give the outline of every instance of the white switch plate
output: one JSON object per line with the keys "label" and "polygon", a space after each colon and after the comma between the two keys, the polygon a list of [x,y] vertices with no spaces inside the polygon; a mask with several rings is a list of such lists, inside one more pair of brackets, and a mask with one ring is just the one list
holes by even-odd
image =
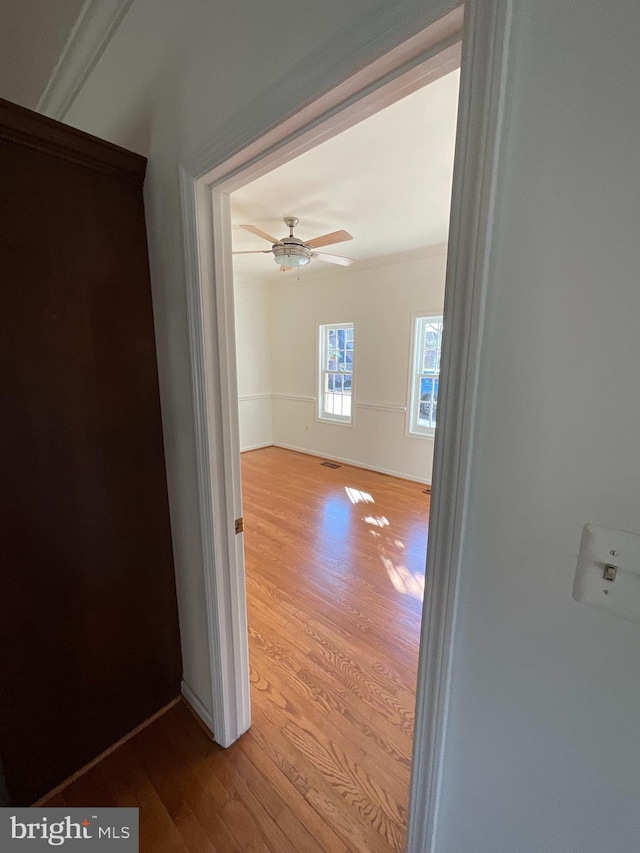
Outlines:
{"label": "white switch plate", "polygon": [[[621,618],[640,622],[640,535],[590,524],[586,524],[583,530],[574,584],[573,595],[575,600],[606,611]],[[616,566],[615,580],[610,582],[603,578],[605,565]]]}

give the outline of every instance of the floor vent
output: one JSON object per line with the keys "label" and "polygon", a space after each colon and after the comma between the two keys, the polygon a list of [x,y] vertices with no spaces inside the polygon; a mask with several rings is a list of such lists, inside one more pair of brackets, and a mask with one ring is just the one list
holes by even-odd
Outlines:
{"label": "floor vent", "polygon": [[341,465],[333,462],[325,461],[321,463],[320,462],[321,466],[327,467],[333,469],[337,469],[342,467]]}
{"label": "floor vent", "polygon": [[424,489],[422,493],[424,494],[431,495],[431,487],[428,487]]}

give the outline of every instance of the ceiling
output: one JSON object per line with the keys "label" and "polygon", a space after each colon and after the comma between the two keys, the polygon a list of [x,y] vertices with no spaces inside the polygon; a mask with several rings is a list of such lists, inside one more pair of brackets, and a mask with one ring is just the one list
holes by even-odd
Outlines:
{"label": "ceiling", "polygon": [[[445,243],[447,239],[452,180],[459,80],[459,71],[454,71],[233,193],[231,198],[233,250],[269,249],[268,243],[238,227],[240,223],[252,224],[279,238],[289,233],[281,220],[287,215],[297,216],[301,220],[294,234],[305,240],[343,228],[354,236],[352,241],[323,248],[328,253],[343,254],[361,261]],[[272,257],[266,254],[234,256],[234,270],[240,274],[269,278],[278,271]],[[342,268],[312,260],[302,275],[322,274]]]}
{"label": "ceiling", "polygon": [[0,0],[0,97],[29,108],[35,109],[84,5],[85,0]]}

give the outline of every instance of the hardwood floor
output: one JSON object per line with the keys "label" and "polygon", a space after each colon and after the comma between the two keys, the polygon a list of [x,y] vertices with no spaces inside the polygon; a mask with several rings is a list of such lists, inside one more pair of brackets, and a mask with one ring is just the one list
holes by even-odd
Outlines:
{"label": "hardwood floor", "polygon": [[387,853],[404,849],[429,499],[420,485],[347,466],[334,469],[321,466],[321,460],[273,447],[242,455],[253,728],[227,751],[211,743],[184,705],[178,705],[67,788],[50,805],[140,805],[141,853],[161,851],[308,853]]}

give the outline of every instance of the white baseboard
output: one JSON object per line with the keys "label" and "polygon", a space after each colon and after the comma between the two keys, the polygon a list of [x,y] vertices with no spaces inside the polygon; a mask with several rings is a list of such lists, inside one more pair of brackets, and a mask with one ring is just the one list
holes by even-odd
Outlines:
{"label": "white baseboard", "polygon": [[211,714],[205,707],[201,701],[185,681],[183,680],[181,684],[181,689],[182,695],[212,735],[213,736],[214,729],[213,718]]}
{"label": "white baseboard", "polygon": [[254,450],[261,449],[267,447],[273,446],[273,441],[267,441],[269,442],[261,443],[241,448],[240,453],[248,452]]}
{"label": "white baseboard", "polygon": [[380,467],[367,464],[349,459],[304,448],[274,441],[272,445],[281,448],[341,463],[362,469],[393,476],[401,479],[422,484],[431,485],[431,480],[426,478],[422,478]]}

